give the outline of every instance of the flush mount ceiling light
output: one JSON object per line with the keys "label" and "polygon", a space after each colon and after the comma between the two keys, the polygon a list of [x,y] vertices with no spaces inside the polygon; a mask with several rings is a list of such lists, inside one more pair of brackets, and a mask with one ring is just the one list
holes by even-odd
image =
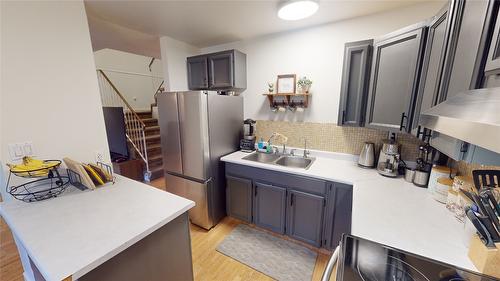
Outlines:
{"label": "flush mount ceiling light", "polygon": [[313,0],[289,0],[282,3],[279,8],[278,13],[278,17],[284,20],[290,20],[290,21],[303,19],[313,15],[318,10],[319,6],[318,2]]}

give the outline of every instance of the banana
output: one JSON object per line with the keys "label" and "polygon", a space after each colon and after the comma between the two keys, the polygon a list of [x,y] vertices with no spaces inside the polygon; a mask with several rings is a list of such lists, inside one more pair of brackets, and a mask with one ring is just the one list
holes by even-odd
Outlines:
{"label": "banana", "polygon": [[57,161],[45,161],[25,156],[27,157],[23,157],[23,161],[22,164],[7,164],[11,171],[12,172],[17,174],[21,176],[46,176],[51,168],[56,167],[61,162]]}

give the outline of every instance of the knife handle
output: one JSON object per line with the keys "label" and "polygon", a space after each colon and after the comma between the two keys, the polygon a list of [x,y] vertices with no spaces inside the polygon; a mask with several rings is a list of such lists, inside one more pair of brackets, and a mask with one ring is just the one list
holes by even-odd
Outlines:
{"label": "knife handle", "polygon": [[493,242],[495,243],[500,242],[500,237],[493,224],[491,220],[488,216],[477,215],[477,216],[479,220],[483,225],[487,231],[490,235]]}
{"label": "knife handle", "polygon": [[489,233],[485,227],[481,222],[474,212],[469,208],[465,209],[467,216],[472,223],[476,229],[478,233],[480,238],[486,246],[491,248],[495,247],[495,245]]}

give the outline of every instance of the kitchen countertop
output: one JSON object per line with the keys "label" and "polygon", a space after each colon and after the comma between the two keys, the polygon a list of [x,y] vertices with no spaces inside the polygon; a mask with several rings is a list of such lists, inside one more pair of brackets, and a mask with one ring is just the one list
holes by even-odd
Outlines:
{"label": "kitchen countertop", "polygon": [[468,250],[464,243],[463,238],[464,227],[444,205],[434,200],[426,188],[421,188],[405,181],[402,177],[396,178],[389,178],[379,175],[375,169],[364,169],[357,166],[357,157],[353,155],[315,151],[311,151],[311,156],[316,157],[315,161],[308,170],[255,162],[241,159],[249,153],[238,151],[221,158],[221,161],[290,173],[353,185],[352,227],[351,231],[353,235],[360,237],[470,270],[478,271],[467,256]]}
{"label": "kitchen countertop", "polygon": [[80,191],[73,187],[69,187],[61,196],[40,202],[26,203],[16,200],[12,200],[0,203],[0,213],[10,227],[16,238],[25,248],[28,254],[46,280],[62,280],[71,275],[74,280],[82,276],[187,211],[194,206],[194,202],[130,179],[117,175],[115,184],[102,187],[95,190]]}

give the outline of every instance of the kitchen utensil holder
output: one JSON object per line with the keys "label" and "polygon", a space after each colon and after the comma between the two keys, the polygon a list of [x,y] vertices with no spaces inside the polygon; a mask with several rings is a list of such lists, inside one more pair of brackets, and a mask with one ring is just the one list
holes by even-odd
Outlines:
{"label": "kitchen utensil holder", "polygon": [[477,234],[474,234],[472,237],[469,248],[468,256],[477,269],[484,274],[500,278],[500,243],[496,243],[494,248],[489,248],[484,245]]}
{"label": "kitchen utensil holder", "polygon": [[[80,174],[70,169],[67,169],[67,170],[69,181],[72,185],[81,190],[90,189],[90,188],[83,184],[81,178]],[[106,170],[109,175],[111,175],[112,180],[104,183],[105,186],[108,183],[114,184],[115,183],[115,179],[111,166],[101,162],[97,162],[96,164],[102,169]],[[103,185],[99,186],[102,187]]]}

